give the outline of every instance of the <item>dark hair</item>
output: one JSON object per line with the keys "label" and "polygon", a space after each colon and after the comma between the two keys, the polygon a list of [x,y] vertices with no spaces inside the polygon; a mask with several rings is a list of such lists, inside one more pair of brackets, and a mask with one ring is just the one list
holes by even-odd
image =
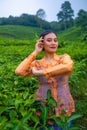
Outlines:
{"label": "dark hair", "polygon": [[40,37],[44,38],[45,36],[46,35],[52,33],[54,33],[57,37],[56,33],[50,30],[45,30],[45,31],[41,33]]}

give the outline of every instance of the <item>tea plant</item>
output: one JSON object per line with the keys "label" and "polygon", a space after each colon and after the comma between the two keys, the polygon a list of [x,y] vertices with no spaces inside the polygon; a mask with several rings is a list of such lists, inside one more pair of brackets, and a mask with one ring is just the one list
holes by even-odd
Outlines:
{"label": "tea plant", "polygon": [[[35,77],[30,77],[32,78],[26,77],[26,78],[18,76],[15,75],[15,69],[21,61],[31,53],[34,49],[35,44],[42,29],[24,27],[20,26],[2,26],[4,27],[0,27],[0,33],[4,33],[0,36],[0,129],[3,130],[9,130],[18,129],[16,128],[23,130],[28,128],[29,129],[40,129],[36,127],[39,125],[39,121],[38,117],[34,116],[37,109],[36,108],[41,106],[40,104],[36,104],[34,97],[35,92],[38,87],[38,83]],[[70,77],[69,79],[70,89],[75,101],[76,107],[76,113],[80,113],[84,116],[82,116],[82,120],[79,119],[74,122],[76,124],[80,124],[81,129],[86,129],[87,123],[87,117],[86,119],[87,111],[87,102],[86,104],[87,98],[87,90],[86,92],[87,87],[86,83],[87,81],[87,41],[82,41],[82,37],[80,34],[80,28],[78,29],[74,28],[72,29],[67,31],[63,33],[58,34],[59,47],[57,53],[60,54],[69,53],[72,58],[74,61],[74,68],[73,73]],[[37,59],[43,58],[42,57],[44,53],[43,51],[43,53],[37,56]],[[43,113],[47,110],[48,112],[48,108],[42,106],[43,112]],[[6,33],[10,34],[10,36],[14,36],[12,37],[8,37],[9,35],[2,35]],[[54,121],[54,118],[55,114],[52,118]],[[22,123],[22,122],[24,117],[24,123]],[[34,126],[36,128],[31,128]],[[26,125],[21,125],[24,124]]]}

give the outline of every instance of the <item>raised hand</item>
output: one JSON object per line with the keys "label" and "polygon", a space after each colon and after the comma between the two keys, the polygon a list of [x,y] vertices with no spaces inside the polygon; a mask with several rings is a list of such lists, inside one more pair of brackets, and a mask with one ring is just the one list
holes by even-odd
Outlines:
{"label": "raised hand", "polygon": [[43,46],[44,44],[42,36],[38,41],[35,46],[35,51],[37,54],[43,50]]}

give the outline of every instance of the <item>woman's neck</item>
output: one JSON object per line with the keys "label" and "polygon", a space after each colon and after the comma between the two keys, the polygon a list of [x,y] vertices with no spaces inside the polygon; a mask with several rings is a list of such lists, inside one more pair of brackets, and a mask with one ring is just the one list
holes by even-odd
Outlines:
{"label": "woman's neck", "polygon": [[45,56],[45,58],[47,62],[51,62],[55,60],[54,59],[55,53],[46,53]]}

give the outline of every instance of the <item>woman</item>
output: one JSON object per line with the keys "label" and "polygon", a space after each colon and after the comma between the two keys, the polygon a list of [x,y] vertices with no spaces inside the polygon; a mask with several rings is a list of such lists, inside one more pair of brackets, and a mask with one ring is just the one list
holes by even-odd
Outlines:
{"label": "woman", "polygon": [[[16,74],[23,76],[33,76],[33,75],[38,77],[39,83],[39,88],[36,93],[36,98],[37,100],[41,100],[46,99],[46,94],[48,90],[49,89],[50,89],[53,97],[57,102],[58,104],[58,108],[55,108],[56,115],[59,116],[62,112],[66,112],[64,113],[69,116],[75,111],[74,101],[72,97],[69,89],[68,80],[68,76],[72,74],[73,66],[74,63],[73,62],[71,58],[68,54],[58,55],[56,53],[57,47],[58,49],[58,44],[57,37],[55,33],[51,31],[46,31],[41,34],[40,38],[36,44],[35,49],[28,57],[23,60],[17,68],[15,72],[16,72]],[[43,58],[39,60],[35,60],[36,57],[43,49],[45,53],[45,55]]]}

